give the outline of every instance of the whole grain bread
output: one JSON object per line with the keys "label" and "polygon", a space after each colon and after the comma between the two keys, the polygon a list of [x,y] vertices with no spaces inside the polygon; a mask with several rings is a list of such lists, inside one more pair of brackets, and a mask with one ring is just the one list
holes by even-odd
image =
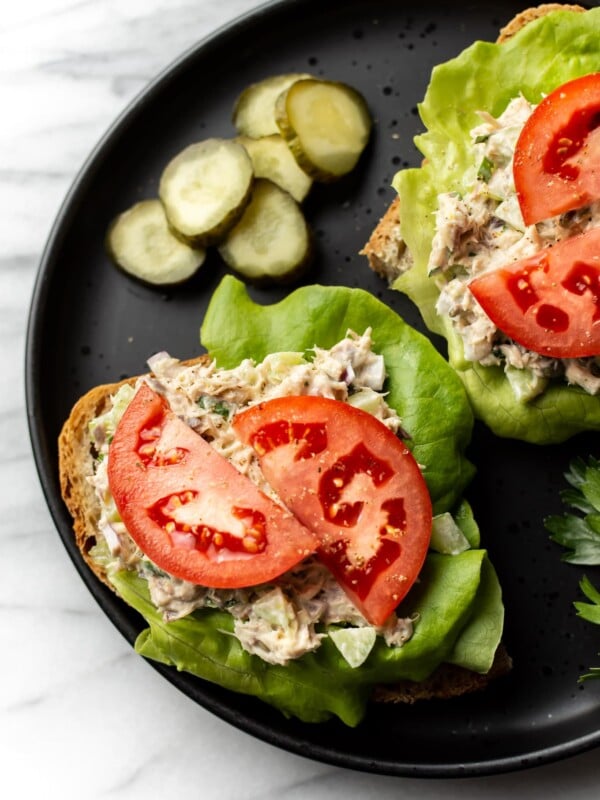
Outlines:
{"label": "whole grain bread", "polygon": [[[99,579],[112,589],[112,585],[108,580],[104,569],[90,557],[89,552],[96,542],[101,510],[89,478],[94,470],[95,452],[89,430],[89,422],[110,409],[111,399],[123,384],[136,384],[137,376],[122,381],[96,386],[83,395],[75,404],[59,435],[58,443],[59,477],[62,497],[73,519],[73,527],[76,543],[86,563]],[[189,365],[209,360],[204,355],[184,363]]]}
{"label": "whole grain bread", "polygon": [[97,577],[112,588],[104,570],[88,555],[95,542],[100,518],[100,508],[93,488],[88,479],[93,473],[95,456],[88,430],[88,425],[91,420],[108,410],[110,399],[116,392],[120,385],[115,383],[95,387],[79,399],[72,410],[60,433],[58,442],[59,464],[59,474],[62,497],[73,519],[73,527],[76,543],[87,564]]}
{"label": "whole grain bread", "polygon": [[564,4],[558,3],[548,3],[529,8],[515,15],[500,31],[497,42],[502,43],[511,38],[523,27],[529,23],[554,11],[563,10],[572,11],[578,13],[584,12],[586,9],[579,5]]}
{"label": "whole grain bread", "polygon": [[[77,401],[62,428],[58,439],[60,485],[64,501],[72,517],[75,540],[83,558],[98,579],[115,591],[103,567],[91,558],[90,549],[96,544],[101,508],[89,479],[93,472],[96,455],[89,428],[89,422],[109,409],[112,398],[123,383],[135,384],[137,377],[122,382],[101,385],[91,389]],[[487,674],[483,675],[450,665],[442,665],[427,680],[420,682],[404,681],[392,686],[378,687],[373,698],[379,702],[412,703],[420,699],[447,698],[483,689],[490,680],[508,672],[511,667],[511,660],[502,645],[497,652],[493,667]],[[207,356],[203,356],[186,364],[200,363]]]}
{"label": "whole grain bread", "polygon": [[[373,271],[391,283],[401,272],[400,259],[404,253],[405,247],[401,234],[399,198],[395,197],[392,201],[360,253],[367,257],[369,265]],[[501,29],[497,38],[497,43],[503,43],[510,39],[522,28],[529,23],[550,13],[559,10],[566,10],[581,14],[586,10],[583,6],[555,3],[548,3],[526,9],[515,16]]]}

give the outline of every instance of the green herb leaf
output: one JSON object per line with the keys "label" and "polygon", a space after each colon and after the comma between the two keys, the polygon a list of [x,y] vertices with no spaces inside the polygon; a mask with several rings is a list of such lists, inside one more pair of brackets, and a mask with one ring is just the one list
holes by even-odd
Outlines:
{"label": "green herb leaf", "polygon": [[573,564],[600,565],[600,462],[591,456],[587,463],[582,459],[574,460],[565,476],[572,488],[561,492],[561,500],[580,514],[568,513],[550,516],[544,521],[546,528],[550,531],[552,540],[568,549],[567,553],[563,555],[563,560]]}
{"label": "green herb leaf", "polygon": [[495,168],[494,164],[491,160],[486,157],[484,157],[479,167],[477,174],[477,178],[481,180],[488,184]]}
{"label": "green herb leaf", "polygon": [[580,677],[579,681],[582,682],[588,679],[600,678],[600,667],[592,667],[588,673],[586,673]]}
{"label": "green herb leaf", "polygon": [[207,395],[202,395],[197,401],[197,405],[201,408],[215,413],[226,419],[228,419],[230,415],[230,407],[223,401],[216,400],[216,399]]}
{"label": "green herb leaf", "polygon": [[[591,602],[589,603],[578,601],[574,603],[578,616],[589,622],[600,625],[600,593],[585,575],[580,583],[580,587],[583,593]],[[589,679],[596,678],[600,678],[600,667],[592,667],[588,672],[580,677],[580,682]]]}

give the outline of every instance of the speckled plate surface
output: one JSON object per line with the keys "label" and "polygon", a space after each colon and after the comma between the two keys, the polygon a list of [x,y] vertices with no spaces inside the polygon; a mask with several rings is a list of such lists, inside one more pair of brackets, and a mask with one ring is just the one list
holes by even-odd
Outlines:
{"label": "speckled plate surface", "polygon": [[[198,331],[208,300],[226,270],[214,252],[195,279],[183,287],[164,293],[138,285],[110,266],[102,244],[108,221],[136,200],[155,194],[160,171],[168,159],[190,142],[211,135],[232,136],[231,109],[238,92],[250,82],[274,73],[304,70],[349,82],[366,96],[376,122],[373,138],[356,172],[334,186],[318,187],[306,203],[306,214],[316,233],[317,259],[305,281],[359,286],[373,292],[423,331],[418,314],[404,297],[390,291],[369,269],[358,252],[392,198],[391,179],[398,167],[419,163],[411,138],[421,129],[416,109],[434,65],[457,54],[477,38],[495,40],[498,29],[523,7],[519,3],[364,2],[325,3],[320,0],[291,0],[261,7],[202,42],[155,81],[119,119],[88,160],[61,209],[41,263],[31,309],[27,351],[27,403],[33,447],[43,488],[60,536],[86,584],[117,628],[133,643],[141,620],[88,573],[72,541],[70,518],[62,504],[58,487],[56,437],[75,400],[91,386],[146,371],[145,358],[163,348],[183,358],[199,353]],[[273,744],[314,759],[358,769],[398,775],[459,776],[508,771],[564,757],[599,744],[600,685],[578,685],[577,678],[594,660],[600,647],[599,630],[575,617],[573,605],[582,571],[561,562],[559,549],[549,543],[542,517],[561,510],[558,493],[571,457],[600,451],[598,436],[579,437],[564,445],[545,449],[496,439],[477,426],[470,454],[480,471],[468,492],[504,588],[507,612],[506,643],[514,659],[514,671],[481,695],[408,707],[372,707],[363,723],[352,731],[335,722],[312,726],[286,719],[269,707],[161,666],[155,667],[192,699],[242,729]],[[267,289],[251,293],[263,303],[281,299],[283,291]],[[597,583],[597,570],[587,571]]]}

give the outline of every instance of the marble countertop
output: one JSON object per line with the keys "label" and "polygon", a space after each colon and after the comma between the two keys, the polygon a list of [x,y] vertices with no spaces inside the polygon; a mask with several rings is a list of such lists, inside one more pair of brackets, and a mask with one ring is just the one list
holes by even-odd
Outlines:
{"label": "marble countertop", "polygon": [[190,701],[137,657],[101,611],[67,558],[42,496],[30,448],[26,422],[23,380],[23,359],[28,309],[39,259],[54,218],[77,171],[112,121],[150,80],[189,46],[257,4],[249,0],[23,0],[3,8],[0,24],[0,242],[0,343],[4,377],[0,401],[0,423],[3,442],[0,468],[3,515],[0,530],[2,577],[0,585],[0,762],[3,782],[13,798],[46,797],[77,798],[185,796],[231,800],[261,798],[332,800],[349,796],[368,798],[503,798],[507,796],[584,800],[597,794],[597,752],[589,752],[554,764],[496,777],[436,781],[368,775],[313,762],[259,741],[235,729]]}

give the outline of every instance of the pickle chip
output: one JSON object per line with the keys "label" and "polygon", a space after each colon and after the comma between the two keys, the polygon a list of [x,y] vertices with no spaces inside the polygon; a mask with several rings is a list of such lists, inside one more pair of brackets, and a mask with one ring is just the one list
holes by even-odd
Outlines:
{"label": "pickle chip", "polygon": [[299,204],[305,199],[313,183],[313,179],[302,170],[298,164],[287,144],[279,134],[274,134],[256,139],[245,136],[240,136],[236,139],[245,147],[251,158],[256,178],[265,178],[270,180],[281,188],[290,193]]}
{"label": "pickle chip", "polygon": [[218,243],[238,220],[249,200],[254,178],[252,162],[245,148],[234,140],[218,138],[210,138],[188,146],[171,160],[162,173],[159,185],[159,197],[164,206],[168,221],[175,235],[191,245],[207,246]]}
{"label": "pickle chip", "polygon": [[233,116],[233,123],[239,134],[255,138],[259,138],[279,133],[279,128],[275,116],[275,106],[278,96],[298,80],[311,77],[308,73],[290,73],[270,76],[245,88],[238,97],[234,105]]}
{"label": "pickle chip", "polygon": [[291,195],[266,179],[257,179],[251,200],[240,220],[219,247],[219,253],[229,267],[253,283],[286,283],[296,278],[310,263],[312,252],[310,231],[300,207]]}
{"label": "pickle chip", "polygon": [[190,278],[203,265],[206,254],[203,248],[193,248],[179,240],[170,230],[162,203],[156,198],[141,201],[119,215],[110,226],[105,240],[108,252],[115,264],[127,273],[145,283],[164,286],[180,283]]}
{"label": "pickle chip", "polygon": [[348,85],[338,82],[309,78],[296,81],[277,98],[275,113],[280,133],[286,141],[301,168],[318,181],[331,182],[350,172],[356,165],[369,139],[372,121],[366,102],[360,93]]}

